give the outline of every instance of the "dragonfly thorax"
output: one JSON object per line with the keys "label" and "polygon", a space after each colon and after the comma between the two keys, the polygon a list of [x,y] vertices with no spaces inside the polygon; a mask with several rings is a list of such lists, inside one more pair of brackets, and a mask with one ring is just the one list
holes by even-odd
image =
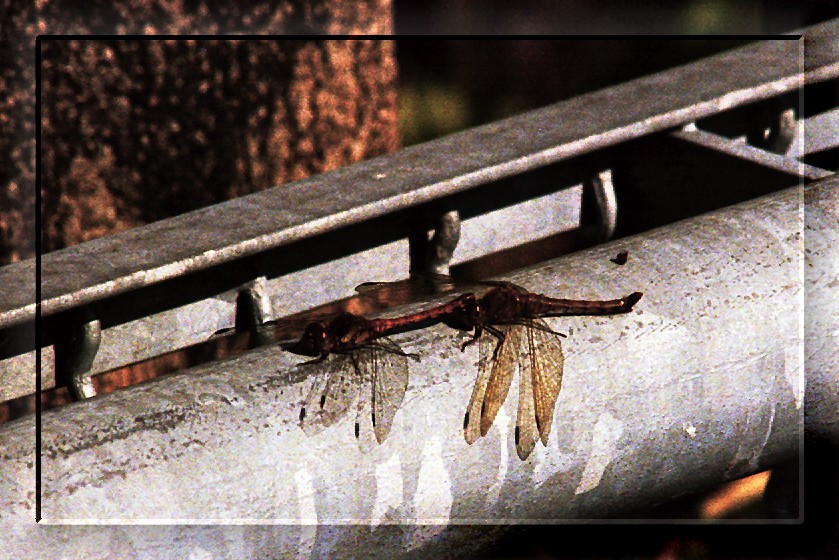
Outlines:
{"label": "dragonfly thorax", "polygon": [[339,352],[354,349],[367,342],[376,334],[375,329],[371,328],[371,322],[362,316],[349,313],[343,313],[334,318],[328,326],[326,335],[328,347],[327,352]]}

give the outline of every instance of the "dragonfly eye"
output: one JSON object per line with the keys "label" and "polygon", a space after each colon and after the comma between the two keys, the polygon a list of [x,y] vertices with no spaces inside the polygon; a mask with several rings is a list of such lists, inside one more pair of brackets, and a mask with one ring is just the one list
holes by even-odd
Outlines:
{"label": "dragonfly eye", "polygon": [[302,355],[311,356],[320,356],[325,352],[329,350],[328,345],[328,334],[325,326],[319,323],[310,323],[306,328],[302,337],[291,349],[292,352]]}
{"label": "dragonfly eye", "polygon": [[479,301],[475,301],[474,303],[467,308],[466,316],[468,321],[471,326],[482,326],[484,323],[484,316],[485,308]]}

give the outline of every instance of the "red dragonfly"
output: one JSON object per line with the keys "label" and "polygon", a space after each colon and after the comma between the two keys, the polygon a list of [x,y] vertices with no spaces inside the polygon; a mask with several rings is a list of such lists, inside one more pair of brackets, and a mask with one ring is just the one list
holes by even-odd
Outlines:
{"label": "red dragonfly", "polygon": [[[328,322],[313,322],[307,326],[300,340],[285,348],[295,353],[315,357],[301,365],[320,363],[328,360],[325,375],[319,377],[326,385],[315,382],[300,412],[301,425],[308,434],[336,423],[354,402],[358,403],[355,434],[359,438],[361,419],[366,413],[367,402],[371,403],[370,417],[377,442],[382,443],[389,433],[395,414],[402,402],[408,383],[408,357],[418,360],[418,355],[406,353],[386,335],[422,328],[443,320],[475,297],[468,293],[436,307],[400,317],[371,319],[352,313],[341,313]],[[373,388],[369,402],[360,394],[361,388],[368,384]],[[331,355],[337,355],[335,359],[328,359]]]}
{"label": "red dragonfly", "polygon": [[[353,404],[357,403],[355,426],[355,436],[360,439],[362,420],[365,416],[371,419],[373,431],[376,441],[381,444],[389,434],[396,413],[402,403],[408,383],[408,358],[418,359],[417,355],[403,352],[399,346],[390,339],[382,338],[374,344],[368,344],[333,358],[324,359],[324,371],[319,373],[305,400],[300,412],[300,424],[306,434],[312,435],[337,422],[347,414]],[[363,387],[370,387],[371,391],[368,396],[364,395]]]}
{"label": "red dragonfly", "polygon": [[[522,374],[518,416],[515,434],[518,455],[524,460],[533,449],[538,435],[546,446],[552,423],[554,406],[560,390],[563,367],[562,350],[557,337],[564,336],[551,330],[541,317],[563,315],[598,315],[628,312],[641,297],[640,291],[618,300],[598,301],[557,299],[527,292],[524,288],[508,282],[480,282],[494,287],[478,299],[473,293],[465,293],[442,305],[402,317],[370,320],[356,314],[342,313],[327,324],[316,322],[309,325],[300,341],[288,349],[296,353],[316,357],[307,363],[323,362],[330,354],[346,354],[353,366],[350,373],[345,363],[327,376],[325,392],[320,393],[319,406],[312,407],[321,426],[331,425],[358,397],[358,387],[368,381],[373,387],[371,417],[377,441],[382,442],[388,433],[396,410],[402,401],[407,384],[407,357],[418,357],[404,352],[385,335],[426,327],[439,321],[463,330],[474,330],[473,336],[462,348],[480,340],[479,373],[464,423],[465,440],[470,444],[487,433],[506,398],[517,364]],[[453,283],[447,276],[433,279],[436,286]],[[308,417],[305,405],[301,410],[301,423]],[[359,419],[365,399],[359,399]],[[495,339],[480,336],[488,331]],[[316,402],[311,393],[306,403]],[[356,420],[356,437],[360,431]]]}
{"label": "red dragonfly", "polygon": [[[626,313],[642,298],[642,292],[635,292],[621,299],[603,301],[559,299],[527,292],[524,288],[511,283],[497,283],[495,287],[476,300],[473,307],[459,307],[455,312],[455,325],[465,330],[475,329],[472,338],[463,344],[462,349],[479,340],[478,376],[464,420],[464,434],[468,445],[487,434],[508,393],[517,365],[520,372],[519,404],[514,435],[518,455],[523,460],[529,456],[538,438],[546,446],[552,425],[555,404],[561,388],[564,360],[559,338],[565,336],[553,331],[542,318],[548,316],[577,315],[600,315]],[[482,336],[484,331],[491,333],[492,337]]]}

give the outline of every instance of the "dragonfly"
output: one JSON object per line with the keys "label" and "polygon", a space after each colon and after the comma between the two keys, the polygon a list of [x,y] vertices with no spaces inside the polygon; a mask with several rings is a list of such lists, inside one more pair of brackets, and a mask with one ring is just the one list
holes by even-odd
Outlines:
{"label": "dragonfly", "polygon": [[[430,277],[414,277],[407,282],[415,292],[417,284],[443,293],[467,286],[489,288],[480,298],[471,292],[464,293],[439,309],[431,311],[440,322],[457,329],[474,332],[468,340],[460,346],[462,350],[474,343],[479,342],[478,376],[464,419],[464,437],[470,445],[487,434],[507,397],[517,368],[520,373],[518,413],[514,435],[517,453],[523,461],[531,454],[538,439],[546,446],[551,429],[556,401],[560,392],[564,367],[564,358],[560,341],[565,335],[552,330],[542,317],[569,315],[605,315],[629,312],[642,296],[642,292],[635,292],[623,298],[610,300],[559,299],[529,292],[519,285],[505,281],[482,280],[465,282],[443,275],[434,275]],[[356,288],[362,292],[373,287],[381,287],[387,283],[367,283]],[[394,292],[404,288],[405,281],[389,284]]]}
{"label": "dragonfly", "polygon": [[[468,294],[431,308],[400,317],[369,319],[357,314],[346,312],[340,313],[327,322],[313,321],[306,327],[302,336],[297,342],[286,347],[290,352],[314,358],[299,365],[308,365],[327,362],[324,373],[312,387],[301,409],[300,421],[304,431],[311,434],[338,421],[355,402],[357,406],[355,429],[355,436],[359,439],[362,418],[369,412],[375,438],[379,444],[384,442],[391,429],[394,417],[404,398],[408,383],[408,359],[420,360],[418,355],[404,352],[388,335],[422,328],[444,320],[475,297]],[[361,393],[361,388],[368,384],[371,388],[369,401]]]}
{"label": "dragonfly", "polygon": [[[375,439],[381,445],[390,433],[394,418],[403,401],[408,384],[408,358],[419,360],[418,355],[404,352],[396,343],[384,337],[375,344],[368,344],[348,352],[321,360],[323,367],[312,386],[300,410],[300,424],[306,434],[312,435],[338,422],[356,405],[356,417],[354,427],[356,440],[360,438],[364,417],[369,417]],[[369,387],[370,392],[364,395],[364,387]]]}
{"label": "dragonfly", "polygon": [[[524,461],[532,453],[538,439],[546,446],[552,425],[555,406],[561,389],[564,366],[564,358],[560,341],[565,335],[552,330],[542,317],[576,315],[605,315],[629,312],[642,296],[642,292],[635,292],[623,298],[611,300],[587,300],[559,299],[532,293],[514,283],[501,283],[476,299],[473,306],[462,306],[454,311],[459,314],[452,323],[464,330],[474,330],[471,338],[461,345],[461,350],[474,343],[479,342],[478,375],[464,419],[464,434],[466,441],[470,445],[487,434],[508,394],[516,369],[520,372],[519,399],[514,438],[518,456]],[[493,336],[483,336],[484,331]]]}

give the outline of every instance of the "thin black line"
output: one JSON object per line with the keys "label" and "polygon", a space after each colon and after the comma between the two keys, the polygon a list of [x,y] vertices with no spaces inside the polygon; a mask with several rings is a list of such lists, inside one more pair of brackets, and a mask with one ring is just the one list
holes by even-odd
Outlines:
{"label": "thin black line", "polygon": [[35,312],[35,389],[35,419],[36,423],[35,440],[35,517],[36,524],[42,519],[41,512],[42,485],[41,454],[41,390],[41,371],[42,367],[40,350],[41,346],[41,218],[40,210],[41,206],[41,160],[40,156],[41,136],[41,37],[37,35],[35,47],[36,64],[35,69],[35,128],[36,134],[35,159],[36,163],[35,174],[35,298],[36,305]]}

